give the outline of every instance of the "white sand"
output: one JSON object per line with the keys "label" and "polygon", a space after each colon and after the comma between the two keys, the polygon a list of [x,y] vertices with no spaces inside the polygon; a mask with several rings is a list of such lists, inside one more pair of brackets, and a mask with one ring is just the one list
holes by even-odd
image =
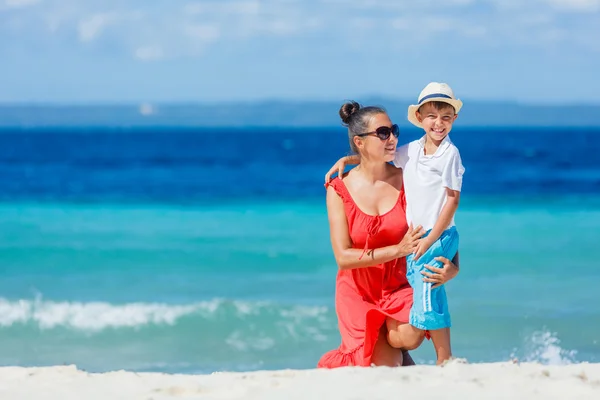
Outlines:
{"label": "white sand", "polygon": [[35,368],[8,367],[0,368],[0,400],[26,399],[97,400],[130,399],[156,400],[167,399],[279,399],[283,400],[302,399],[394,399],[512,399],[600,399],[600,364],[579,364],[564,366],[545,366],[534,364],[497,363],[493,364],[467,364],[455,362],[443,367],[421,366],[405,368],[345,368],[333,370],[297,370],[265,371],[245,373],[217,373],[209,375],[173,375],[157,373],[136,373],[122,371],[98,374],[93,374],[79,370],[74,366]]}

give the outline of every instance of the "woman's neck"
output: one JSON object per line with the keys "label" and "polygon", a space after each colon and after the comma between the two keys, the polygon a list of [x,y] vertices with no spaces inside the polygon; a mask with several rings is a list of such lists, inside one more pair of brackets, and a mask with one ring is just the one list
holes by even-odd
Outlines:
{"label": "woman's neck", "polygon": [[387,163],[379,161],[371,161],[365,158],[361,158],[361,162],[357,168],[357,172],[358,172],[368,181],[372,183],[383,180],[387,177],[388,171]]}

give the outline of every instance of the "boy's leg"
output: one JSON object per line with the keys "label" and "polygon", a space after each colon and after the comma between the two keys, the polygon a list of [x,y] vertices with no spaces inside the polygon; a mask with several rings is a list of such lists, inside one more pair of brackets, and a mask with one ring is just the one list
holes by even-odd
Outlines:
{"label": "boy's leg", "polygon": [[440,292],[445,292],[443,286],[432,290],[432,283],[422,281],[424,277],[421,272],[426,270],[424,266],[427,264],[434,267],[439,267],[443,266],[441,262],[435,260],[435,257],[442,255],[441,246],[438,239],[417,261],[410,255],[407,259],[407,270],[412,271],[412,276],[411,285],[413,289],[413,303],[410,311],[409,322],[412,326],[422,330],[438,329],[446,326],[441,326],[436,320],[434,311],[438,309],[438,299]]}
{"label": "boy's leg", "polygon": [[[432,290],[432,295],[434,302],[441,308],[437,311],[447,317],[447,327],[430,331],[431,338],[433,342],[437,357],[437,366],[452,358],[451,342],[450,335],[450,323],[448,307],[448,303],[444,286]],[[443,256],[451,260],[456,255],[458,248],[459,237],[455,227],[445,231],[440,240],[443,243],[441,247]],[[436,260],[434,264],[440,264],[433,266],[440,267],[441,263]]]}
{"label": "boy's leg", "polygon": [[431,338],[436,352],[437,358],[436,364],[439,365],[448,360],[452,358],[451,344],[450,339],[450,328],[444,328],[430,331]]}
{"label": "boy's leg", "polygon": [[450,315],[448,309],[447,300],[444,286],[431,290],[432,283],[422,282],[421,271],[425,270],[425,264],[438,268],[444,266],[434,258],[438,256],[443,256],[452,259],[456,253],[458,246],[458,234],[455,228],[451,228],[443,233],[439,239],[416,261],[411,258],[411,266],[414,274],[412,283],[414,294],[414,300],[410,315],[410,324],[420,329],[429,330],[436,352],[438,365],[452,357],[450,341]]}
{"label": "boy's leg", "polygon": [[[440,365],[444,362],[452,358],[452,354],[450,336],[450,319],[445,288],[444,286],[431,290],[432,283],[428,283],[424,290],[425,311],[423,324],[432,328],[429,331],[436,354],[437,359],[436,364]],[[426,264],[439,268],[444,266],[442,263],[436,260],[432,260]],[[439,254],[444,256],[444,253]],[[438,326],[444,326],[441,328]]]}

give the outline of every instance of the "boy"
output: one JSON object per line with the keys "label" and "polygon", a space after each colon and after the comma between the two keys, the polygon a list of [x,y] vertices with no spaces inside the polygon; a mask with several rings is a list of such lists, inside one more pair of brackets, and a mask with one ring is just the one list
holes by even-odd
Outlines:
{"label": "boy", "polygon": [[[415,227],[421,225],[426,233],[413,253],[407,257],[407,280],[413,288],[413,304],[411,309],[409,322],[412,326],[430,333],[436,352],[438,365],[452,357],[449,328],[451,323],[444,286],[437,287],[428,282],[423,282],[421,272],[426,271],[425,264],[440,268],[443,264],[434,258],[441,256],[451,259],[457,254],[459,237],[454,222],[454,216],[458,206],[464,171],[459,152],[448,136],[462,106],[462,102],[455,97],[451,88],[445,83],[431,82],[420,93],[417,105],[408,106],[408,120],[414,125],[423,129],[425,134],[421,139],[412,142],[397,149],[394,161],[395,166],[403,169],[407,222]],[[331,171],[343,170],[346,164],[355,164],[361,161],[355,155],[342,158]]]}

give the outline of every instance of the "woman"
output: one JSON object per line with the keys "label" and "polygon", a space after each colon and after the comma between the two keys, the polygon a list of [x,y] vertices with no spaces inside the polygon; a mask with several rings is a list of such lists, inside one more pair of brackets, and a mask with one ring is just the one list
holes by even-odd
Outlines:
{"label": "woman", "polygon": [[[342,341],[340,347],[325,354],[318,363],[318,367],[327,368],[378,365],[393,366],[414,364],[407,351],[417,348],[423,342],[423,333],[407,323],[412,301],[412,289],[407,281],[405,256],[413,252],[424,232],[420,226],[414,229],[406,224],[402,171],[389,164],[394,158],[399,131],[397,125],[393,125],[384,109],[377,107],[362,107],[354,101],[342,105],[339,113],[343,123],[348,129],[351,149],[361,157],[361,164],[342,177],[337,177],[327,184],[327,207],[332,247],[339,269],[336,281],[336,309]],[[453,278],[459,269],[447,259],[441,259],[445,267],[441,269],[431,268],[433,273],[425,273],[424,281],[442,284]]]}

